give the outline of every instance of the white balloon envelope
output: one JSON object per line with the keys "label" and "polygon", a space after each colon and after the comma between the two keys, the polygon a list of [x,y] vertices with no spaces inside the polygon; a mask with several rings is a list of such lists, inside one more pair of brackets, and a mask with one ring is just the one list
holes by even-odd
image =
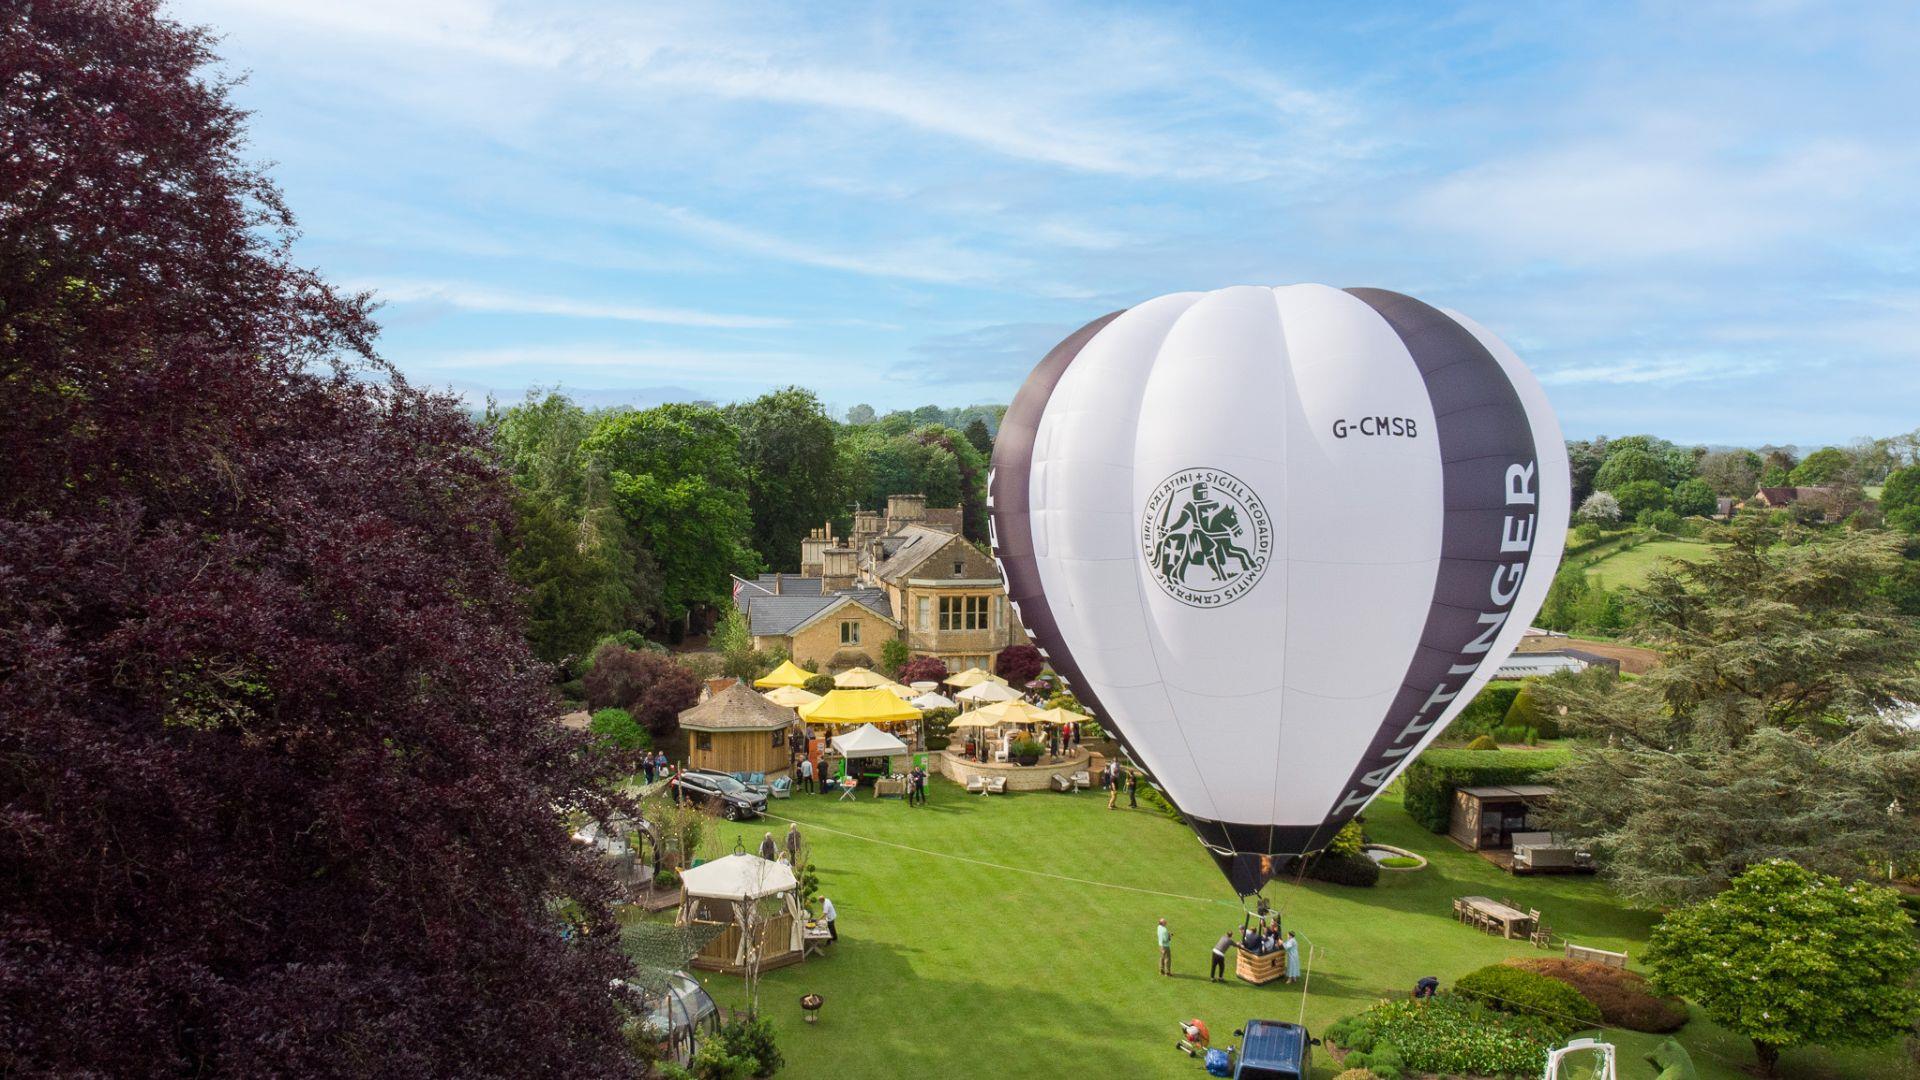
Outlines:
{"label": "white balloon envelope", "polygon": [[1297,285],[1171,294],[1091,322],[1048,353],[1018,393],[997,434],[990,488],[992,540],[1013,604],[1052,665],[1115,731],[1188,818],[1240,892],[1252,892],[1287,856],[1319,850],[1443,729],[1510,654],[1544,599],[1561,554],[1570,506],[1565,444],[1542,389],[1511,350],[1472,320],[1384,290]]}

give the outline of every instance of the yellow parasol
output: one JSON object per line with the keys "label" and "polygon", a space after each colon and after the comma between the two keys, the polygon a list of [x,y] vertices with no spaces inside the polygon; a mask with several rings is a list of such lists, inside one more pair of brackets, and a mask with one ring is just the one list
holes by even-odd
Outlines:
{"label": "yellow parasol", "polygon": [[986,682],[994,682],[1003,686],[1007,686],[1007,681],[978,667],[974,667],[949,677],[945,681],[948,685],[961,689],[970,688]]}
{"label": "yellow parasol", "polygon": [[891,682],[880,688],[887,690],[903,700],[910,701],[921,696],[921,692],[910,687]]}
{"label": "yellow parasol", "polygon": [[948,728],[984,728],[997,726],[1001,721],[994,718],[982,715],[983,710],[975,710],[948,721]]}
{"label": "yellow parasol", "polygon": [[814,674],[799,667],[790,660],[785,660],[769,674],[754,681],[754,687],[762,689],[781,687],[802,687]]}
{"label": "yellow parasol", "polygon": [[856,667],[833,676],[836,688],[845,689],[856,689],[879,688],[889,685],[892,681],[884,676],[865,667]]}
{"label": "yellow parasol", "polygon": [[828,693],[818,701],[798,708],[799,715],[810,723],[828,725],[856,725],[868,723],[890,723],[920,720],[921,713],[883,688],[837,689]]}
{"label": "yellow parasol", "polygon": [[795,686],[781,685],[763,695],[767,700],[784,707],[797,709],[820,701],[822,696]]}
{"label": "yellow parasol", "polygon": [[1042,711],[1020,700],[1008,700],[993,703],[972,711],[967,716],[986,718],[996,723],[1027,724],[1039,722]]}
{"label": "yellow parasol", "polygon": [[1057,707],[1036,712],[1033,722],[1059,726],[1088,722],[1088,716],[1062,708]]}
{"label": "yellow parasol", "polygon": [[1019,700],[1021,695],[1002,683],[988,682],[976,685],[959,692],[956,696],[960,701],[977,705],[996,702]]}

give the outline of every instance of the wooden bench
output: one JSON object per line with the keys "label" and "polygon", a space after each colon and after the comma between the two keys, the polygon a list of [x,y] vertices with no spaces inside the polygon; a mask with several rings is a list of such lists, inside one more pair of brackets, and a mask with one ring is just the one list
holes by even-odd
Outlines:
{"label": "wooden bench", "polygon": [[1564,958],[1592,962],[1623,969],[1627,967],[1629,957],[1627,952],[1616,952],[1575,945],[1569,942],[1565,945]]}
{"label": "wooden bench", "polygon": [[1286,973],[1286,952],[1281,948],[1265,955],[1256,955],[1244,949],[1236,949],[1236,974],[1240,979],[1258,985],[1267,983],[1284,977]]}

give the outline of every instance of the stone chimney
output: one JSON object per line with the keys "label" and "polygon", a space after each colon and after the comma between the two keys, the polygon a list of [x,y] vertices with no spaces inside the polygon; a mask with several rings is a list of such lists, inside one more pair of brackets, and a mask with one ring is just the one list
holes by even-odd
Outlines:
{"label": "stone chimney", "polygon": [[774,575],[772,590],[773,595],[782,595],[783,591],[783,574],[777,571]]}
{"label": "stone chimney", "polygon": [[926,516],[926,497],[922,494],[899,494],[889,496],[886,513],[886,528],[888,533],[895,532],[907,525],[920,523]]}
{"label": "stone chimney", "polygon": [[823,553],[822,593],[828,593],[853,586],[856,573],[856,553],[854,548],[836,546],[825,549]]}
{"label": "stone chimney", "polygon": [[879,511],[869,510],[857,510],[854,515],[852,542],[857,546],[864,541],[882,534],[884,527],[882,515]]}
{"label": "stone chimney", "polygon": [[821,576],[824,572],[824,551],[837,545],[837,541],[832,532],[831,523],[822,527],[813,529],[808,537],[803,540],[800,561],[800,574],[804,577]]}

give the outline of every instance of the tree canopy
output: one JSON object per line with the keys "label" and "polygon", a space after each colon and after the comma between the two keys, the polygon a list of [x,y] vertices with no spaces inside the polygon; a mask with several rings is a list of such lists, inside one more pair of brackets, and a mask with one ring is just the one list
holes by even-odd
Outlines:
{"label": "tree canopy", "polygon": [[611,920],[609,878],[555,826],[555,807],[607,814],[606,775],[578,737],[554,724],[546,669],[529,654],[499,538],[512,524],[510,485],[460,401],[416,390],[374,354],[367,298],[344,294],[289,259],[295,223],[266,175],[244,162],[244,117],[203,70],[214,60],[206,34],[159,19],[150,3],[10,5],[0,19],[0,125],[12,150],[0,175],[0,410],[6,481],[0,488],[0,652],[0,998],[9,1071],[35,1075],[515,1075],[531,1060],[556,1073],[603,1077],[631,1071],[609,982],[627,969],[611,935],[564,943],[550,912],[563,897],[594,924]]}
{"label": "tree canopy", "polygon": [[1730,545],[1705,562],[1657,569],[1632,601],[1645,620],[1638,631],[1665,649],[1665,662],[1632,682],[1540,684],[1542,704],[1565,709],[1563,725],[1602,741],[1556,773],[1555,826],[1601,849],[1606,870],[1629,897],[1654,904],[1694,898],[1717,889],[1748,866],[1782,852],[1818,869],[1853,877],[1871,868],[1860,851],[1886,852],[1903,859],[1920,851],[1916,830],[1883,812],[1891,800],[1920,807],[1920,737],[1881,718],[1920,697],[1920,635],[1912,619],[1895,614],[1877,590],[1902,561],[1898,539],[1885,533],[1786,531],[1755,515],[1720,533]]}
{"label": "tree canopy", "polygon": [[786,571],[798,570],[801,541],[809,530],[844,515],[847,492],[835,443],[835,425],[811,390],[791,386],[725,409],[725,416],[739,432],[741,461],[746,471],[748,503],[752,518],[752,542],[763,566]]}
{"label": "tree canopy", "polygon": [[1717,1023],[1752,1040],[1763,1069],[1773,1072],[1781,1050],[1804,1044],[1873,1044],[1905,1032],[1920,1014],[1920,992],[1912,983],[1920,952],[1913,938],[1913,923],[1893,891],[1814,873],[1783,859],[1755,864],[1714,897],[1669,913],[1654,930],[1645,958],[1658,990],[1691,998]]}

